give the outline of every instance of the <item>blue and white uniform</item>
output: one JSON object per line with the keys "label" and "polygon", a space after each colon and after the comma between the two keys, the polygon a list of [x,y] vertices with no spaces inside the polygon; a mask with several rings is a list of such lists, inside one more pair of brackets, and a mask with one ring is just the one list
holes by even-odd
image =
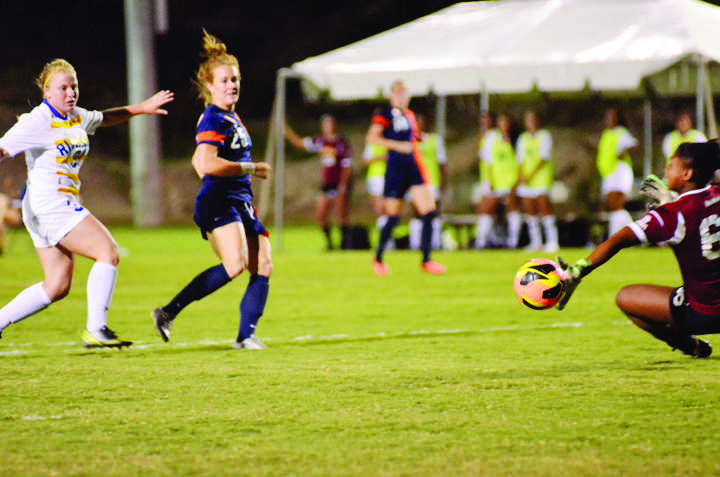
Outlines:
{"label": "blue and white uniform", "polygon": [[81,186],[79,171],[89,151],[89,138],[103,121],[103,114],[98,111],[89,111],[76,106],[67,116],[63,116],[44,100],[43,103],[27,113],[20,116],[17,123],[0,139],[0,146],[12,156],[24,152],[27,166],[27,190],[23,200],[23,220],[35,246],[39,248],[53,247],[90,213],[81,203],[79,195]]}
{"label": "blue and white uniform", "polygon": [[[252,181],[250,173],[237,176],[225,177],[206,175],[202,178],[202,186],[196,198],[194,220],[201,230],[203,238],[207,239],[207,233],[221,226],[236,222],[242,222],[247,236],[263,235],[267,236],[268,232],[256,216],[256,211],[252,203],[253,194],[251,187]],[[200,117],[197,128],[196,144],[209,144],[218,147],[218,157],[233,162],[251,162],[250,152],[252,144],[249,134],[237,114],[223,109],[211,104]]]}

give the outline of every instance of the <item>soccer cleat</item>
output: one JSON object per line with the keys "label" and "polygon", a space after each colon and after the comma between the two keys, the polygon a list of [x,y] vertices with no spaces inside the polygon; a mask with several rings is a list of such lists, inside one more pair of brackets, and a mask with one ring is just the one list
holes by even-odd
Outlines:
{"label": "soccer cleat", "polygon": [[422,269],[427,272],[434,275],[440,275],[446,273],[446,268],[438,263],[431,260],[422,263]]}
{"label": "soccer cleat", "polygon": [[151,316],[154,322],[155,329],[158,334],[164,342],[168,342],[173,322],[173,318],[166,312],[162,308],[158,308],[152,311]]}
{"label": "soccer cleat", "polygon": [[374,259],[373,262],[373,270],[376,275],[380,277],[383,277],[388,275],[389,274],[389,270],[387,266],[383,263],[376,260],[378,259]]}
{"label": "soccer cleat", "polygon": [[82,343],[85,348],[97,348],[101,347],[116,348],[126,347],[132,345],[132,341],[119,337],[111,330],[106,326],[97,331],[92,333],[86,330],[82,333]]}
{"label": "soccer cleat", "polygon": [[257,338],[253,335],[247,338],[246,338],[241,342],[235,342],[232,347],[235,349],[256,350],[267,349],[268,347],[264,344]]}
{"label": "soccer cleat", "polygon": [[690,350],[690,348],[682,350],[684,354],[697,358],[706,358],[710,356],[712,352],[712,348],[710,344],[703,340],[693,337],[694,345]]}

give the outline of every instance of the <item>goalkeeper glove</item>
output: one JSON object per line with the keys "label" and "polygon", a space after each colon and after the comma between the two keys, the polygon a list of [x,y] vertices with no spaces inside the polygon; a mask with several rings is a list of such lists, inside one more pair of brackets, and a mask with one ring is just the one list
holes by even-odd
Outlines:
{"label": "goalkeeper glove", "polygon": [[559,257],[557,257],[557,261],[564,273],[565,277],[565,291],[560,301],[557,306],[558,310],[563,310],[569,301],[575,289],[579,284],[582,278],[590,272],[592,268],[592,264],[586,259],[579,260],[570,266],[563,260]]}
{"label": "goalkeeper glove", "polygon": [[641,182],[640,189],[640,194],[649,199],[648,206],[651,209],[655,208],[672,201],[676,199],[678,195],[677,193],[669,189],[663,181],[654,174],[650,174]]}

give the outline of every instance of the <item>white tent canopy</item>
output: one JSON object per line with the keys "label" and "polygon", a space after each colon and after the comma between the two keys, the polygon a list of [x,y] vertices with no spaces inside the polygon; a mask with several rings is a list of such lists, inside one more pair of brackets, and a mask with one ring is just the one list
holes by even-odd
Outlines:
{"label": "white tent canopy", "polygon": [[588,87],[594,90],[636,90],[643,79],[689,57],[720,60],[720,36],[716,33],[720,20],[720,8],[695,0],[508,0],[500,2],[475,2],[461,3],[415,21],[342,48],[293,64],[292,71],[330,94],[333,99],[376,98],[394,79],[403,78],[414,95],[424,95],[432,91],[438,95],[478,93],[483,87],[492,93],[526,92],[536,88],[543,91],[577,91]]}
{"label": "white tent canopy", "polygon": [[[709,109],[711,132],[715,129],[712,105],[712,79],[720,79],[720,71],[715,71],[720,60],[720,8],[695,0],[505,0],[461,3],[380,34],[316,57],[309,58],[279,71],[271,137],[275,151],[275,221],[279,247],[282,229],[283,199],[285,77],[294,76],[336,100],[376,98],[385,94],[393,80],[403,79],[415,97],[434,93],[442,106],[446,95],[499,93],[504,94],[523,93],[538,90],[548,92],[571,92],[589,90],[645,95],[647,87],[663,94],[697,94],[697,126],[704,130],[705,106]],[[645,172],[650,171],[652,156],[650,129],[651,104],[648,98],[645,105]],[[443,133],[444,124],[438,120],[438,132]],[[443,107],[438,107],[440,118],[444,113]]]}

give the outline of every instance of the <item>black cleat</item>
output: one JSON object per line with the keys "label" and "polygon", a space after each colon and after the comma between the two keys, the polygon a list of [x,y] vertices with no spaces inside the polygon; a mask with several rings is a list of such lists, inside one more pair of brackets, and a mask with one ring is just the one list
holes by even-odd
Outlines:
{"label": "black cleat", "polygon": [[161,338],[164,342],[168,342],[173,322],[173,318],[166,312],[162,308],[158,308],[153,310],[151,314],[152,319],[153,319],[156,331]]}
{"label": "black cleat", "polygon": [[712,353],[712,349],[711,345],[707,342],[698,338],[691,336],[689,341],[686,346],[683,346],[675,349],[680,349],[684,354],[696,358],[708,358]]}

